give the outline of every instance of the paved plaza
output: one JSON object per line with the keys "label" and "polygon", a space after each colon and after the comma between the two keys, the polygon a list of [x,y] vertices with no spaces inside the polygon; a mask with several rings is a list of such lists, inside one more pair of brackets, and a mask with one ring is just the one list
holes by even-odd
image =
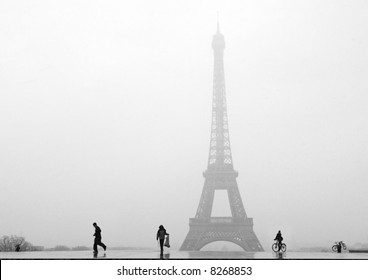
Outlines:
{"label": "paved plaza", "polygon": [[[273,252],[249,252],[235,251],[231,252],[215,251],[189,251],[167,250],[161,257],[157,249],[148,250],[107,250],[105,257],[104,252],[100,251],[97,258],[102,259],[173,259],[185,260],[198,259],[259,259],[263,260],[268,259],[283,259],[287,260],[298,259],[311,259],[324,260],[347,259],[351,260],[368,259],[368,253],[354,253],[344,252],[339,254],[331,252],[287,252],[281,255],[279,255]],[[0,252],[0,259],[93,259],[93,251],[40,251],[38,252]]]}

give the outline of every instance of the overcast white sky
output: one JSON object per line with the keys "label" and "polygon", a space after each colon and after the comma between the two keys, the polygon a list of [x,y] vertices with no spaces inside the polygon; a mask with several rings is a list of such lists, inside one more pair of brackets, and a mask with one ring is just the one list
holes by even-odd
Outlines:
{"label": "overcast white sky", "polygon": [[[254,231],[267,251],[277,230],[281,229],[289,248],[331,244],[342,239],[349,245],[359,242],[368,242],[368,95],[368,2],[364,0],[319,0],[165,1],[71,0],[55,1],[1,0],[0,8],[0,235],[21,235],[35,245],[51,246],[60,245],[93,245],[93,221],[102,227],[103,241],[109,246],[155,246],[155,235],[158,225],[163,224],[171,235],[174,249],[181,245],[189,229],[189,218],[195,215],[204,181],[202,174],[207,165],[211,114],[213,59],[211,41],[216,29],[216,11],[220,11],[220,28],[225,37],[225,72],[231,144],[235,169],[239,172],[238,183],[247,215],[254,218]],[[227,215],[228,207],[220,193],[216,196],[214,215]]]}

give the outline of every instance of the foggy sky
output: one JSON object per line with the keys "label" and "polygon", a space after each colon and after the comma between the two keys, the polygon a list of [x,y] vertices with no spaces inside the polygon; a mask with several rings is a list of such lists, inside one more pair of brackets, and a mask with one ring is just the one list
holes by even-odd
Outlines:
{"label": "foggy sky", "polygon": [[[348,246],[358,242],[368,242],[367,206],[368,166],[368,38],[368,3],[362,0],[348,1],[337,0],[281,1],[262,0],[238,1],[152,1],[78,0],[51,1],[3,0],[0,5],[0,235],[23,235],[34,245],[92,246],[95,221],[102,229],[103,242],[108,246],[155,246],[155,232],[162,223],[170,234],[174,249],[180,246],[189,230],[189,218],[194,217],[204,183],[202,172],[206,169],[210,136],[213,65],[212,36],[216,31],[217,10],[220,12],[220,31],[225,37],[226,46],[224,56],[230,137],[234,167],[239,173],[238,184],[247,215],[254,219],[254,230],[263,247],[268,251],[276,232],[281,229],[289,249],[305,246],[332,245],[334,241],[344,240]],[[228,215],[228,206],[220,191],[216,197],[213,215]]]}

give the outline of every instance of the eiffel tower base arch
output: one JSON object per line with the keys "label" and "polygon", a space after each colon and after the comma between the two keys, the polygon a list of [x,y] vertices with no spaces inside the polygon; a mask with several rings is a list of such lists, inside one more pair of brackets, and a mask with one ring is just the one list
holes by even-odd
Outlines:
{"label": "eiffel tower base arch", "polygon": [[184,251],[198,251],[206,245],[213,242],[220,241],[226,241],[231,242],[241,247],[245,251],[257,252],[258,251],[264,251],[253,230],[253,218],[247,218],[240,221],[236,221],[232,218],[224,217],[226,218],[218,217],[220,218],[212,217],[209,220],[205,221],[194,218],[189,220],[190,229],[180,249]]}

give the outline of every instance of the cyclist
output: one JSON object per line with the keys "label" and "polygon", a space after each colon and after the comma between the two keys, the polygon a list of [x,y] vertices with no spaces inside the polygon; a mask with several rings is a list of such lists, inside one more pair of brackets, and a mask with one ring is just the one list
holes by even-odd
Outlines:
{"label": "cyclist", "polygon": [[282,250],[281,249],[281,247],[283,239],[282,235],[280,230],[279,230],[275,238],[273,239],[276,240],[277,240],[278,244],[278,251]]}

